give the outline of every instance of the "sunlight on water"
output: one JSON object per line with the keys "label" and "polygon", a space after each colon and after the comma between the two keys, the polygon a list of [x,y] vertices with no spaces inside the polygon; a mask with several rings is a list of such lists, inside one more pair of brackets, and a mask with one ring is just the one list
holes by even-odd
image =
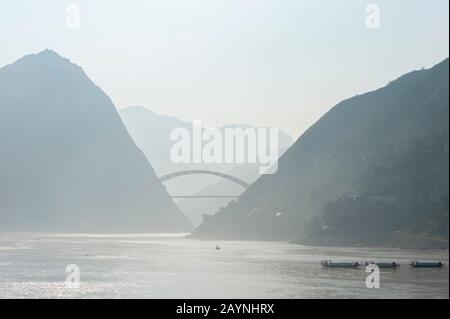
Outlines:
{"label": "sunlight on water", "polygon": [[[449,272],[447,266],[442,269],[413,269],[408,264],[411,259],[440,259],[448,266],[448,251],[423,250],[419,251],[381,248],[317,248],[273,242],[244,242],[240,241],[220,242],[220,250],[215,249],[217,242],[185,239],[183,234],[136,234],[126,235],[104,234],[32,234],[2,233],[0,237],[0,298],[221,298],[449,298]],[[366,273],[363,266],[359,269],[325,269],[320,266],[321,259],[374,260],[396,260],[402,265],[396,270],[381,270],[381,289],[366,289],[365,284]],[[66,287],[66,266],[70,264],[78,265],[80,270],[80,288]]]}

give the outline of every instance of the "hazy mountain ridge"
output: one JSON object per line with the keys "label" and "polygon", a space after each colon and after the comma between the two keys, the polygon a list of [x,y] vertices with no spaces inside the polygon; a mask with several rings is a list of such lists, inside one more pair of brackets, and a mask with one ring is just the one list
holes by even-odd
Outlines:
{"label": "hazy mountain ridge", "polygon": [[[247,163],[242,164],[224,163],[197,163],[177,164],[173,163],[170,157],[170,150],[175,141],[170,141],[170,134],[173,129],[180,128],[185,129],[192,134],[192,124],[171,116],[158,114],[145,107],[139,106],[131,106],[118,111],[131,136],[139,148],[142,149],[147,158],[159,176],[178,171],[194,169],[215,171],[228,174],[240,178],[249,183],[253,183],[259,176],[259,165]],[[203,214],[212,214],[231,200],[226,198],[205,198],[201,199],[180,199],[176,203],[195,225],[200,224]],[[213,194],[238,195],[243,192],[244,188],[227,180],[219,179],[212,179],[210,184],[206,184],[195,190],[186,190],[186,194]],[[279,156],[292,144],[292,138],[282,130],[278,130]],[[222,132],[227,128],[253,128],[249,125],[230,124],[219,128]]]}
{"label": "hazy mountain ridge", "polygon": [[[448,234],[448,59],[430,69],[411,72],[392,82],[384,88],[348,99],[338,104],[302,135],[280,160],[277,173],[259,178],[238,200],[208,219],[194,233],[195,237],[293,240],[310,244],[386,244],[400,237],[423,236],[445,238]],[[347,223],[360,219],[347,228],[337,222],[345,219]],[[423,222],[427,219],[435,225],[428,231]],[[371,206],[374,201],[381,201],[382,205],[376,209]],[[423,158],[422,162],[410,163],[415,158]],[[353,211],[353,216],[344,213],[348,210]],[[349,198],[354,202],[349,210]],[[409,172],[402,172],[397,168],[403,168]],[[395,180],[392,186],[387,180]],[[420,203],[414,198],[422,198]],[[420,182],[413,184],[412,179]],[[370,228],[376,222],[378,226]]]}
{"label": "hazy mountain ridge", "polygon": [[189,231],[191,227],[190,223],[169,198],[164,188],[159,183],[153,170],[140,150],[135,146],[109,97],[89,79],[81,68],[49,49],[38,54],[28,55],[0,69],[0,154],[0,225],[7,230],[42,231],[100,231],[104,232]]}
{"label": "hazy mountain ridge", "polygon": [[[178,128],[185,129],[192,134],[193,124],[169,115],[158,114],[143,106],[130,106],[119,110],[120,115],[129,133],[136,143],[142,150],[156,171],[158,176],[160,176],[180,170],[191,169],[206,169],[226,173],[233,169],[238,164],[230,163],[173,163],[170,157],[170,153],[171,147],[177,142],[170,140],[171,131]],[[286,150],[292,143],[292,138],[287,134],[279,129],[279,147]],[[253,128],[249,125],[239,125],[233,124],[217,128],[222,131],[227,128]]]}

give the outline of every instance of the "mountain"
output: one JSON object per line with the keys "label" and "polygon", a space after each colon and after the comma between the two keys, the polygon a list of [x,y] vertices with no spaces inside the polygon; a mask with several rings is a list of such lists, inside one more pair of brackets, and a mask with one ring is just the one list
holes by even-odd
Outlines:
{"label": "mountain", "polygon": [[448,59],[430,69],[414,71],[403,76],[380,89],[345,100],[334,107],[302,135],[280,159],[276,174],[261,176],[239,199],[205,220],[191,236],[198,238],[285,240],[314,245],[351,245],[448,246],[448,199],[449,81]]}
{"label": "mountain", "polygon": [[[171,173],[178,170],[199,169],[205,168],[203,164],[187,164],[181,163],[177,164],[173,163],[170,157],[170,150],[174,142],[170,140],[170,135],[173,129],[180,128],[186,129],[187,131],[192,132],[192,123],[186,122],[170,116],[157,114],[153,112],[149,109],[141,106],[132,106],[118,110],[119,114],[129,133],[137,145],[143,152],[155,170],[156,174],[160,176]],[[233,165],[228,165],[228,169],[232,169]]]}
{"label": "mountain", "polygon": [[3,230],[14,231],[133,232],[189,232],[192,226],[189,221],[169,198],[165,189],[158,181],[155,173],[143,154],[136,146],[130,137],[109,97],[89,79],[81,68],[49,49],[37,54],[28,55],[0,69],[0,224]]}
{"label": "mountain", "polygon": [[[201,200],[191,199],[182,199],[176,202],[177,206],[184,212],[187,214],[194,226],[199,226],[205,216],[212,215],[220,209],[227,206],[232,200],[229,198],[202,198]],[[237,184],[221,178],[219,178],[213,183],[203,188],[196,192],[196,195],[208,195],[217,194],[239,196],[246,190],[243,187]],[[256,181],[260,177],[259,166],[256,164],[247,163],[238,165],[226,173],[232,176],[237,177],[250,184]],[[277,151],[280,156],[288,149],[286,148],[280,149]]]}
{"label": "mountain", "polygon": [[[181,120],[175,117],[166,115],[158,114],[143,106],[131,106],[119,110],[119,114],[129,133],[137,145],[144,153],[154,168],[158,176],[160,176],[177,171],[193,169],[204,169],[226,173],[230,171],[238,165],[230,163],[173,163],[170,157],[170,151],[175,142],[170,139],[171,132],[175,129],[181,128],[187,130],[192,136],[193,124],[189,122]],[[287,134],[279,129],[279,145],[280,149],[287,149],[292,143],[292,138]],[[251,126],[245,125],[228,125],[218,129],[222,131],[227,128],[251,128]]]}
{"label": "mountain", "polygon": [[[192,124],[171,116],[156,114],[149,109],[141,106],[132,106],[118,111],[129,133],[137,145],[144,153],[154,168],[158,176],[182,170],[209,170],[229,174],[250,183],[254,182],[259,177],[258,164],[199,163],[175,164],[170,160],[170,151],[174,143],[170,138],[171,131],[178,128],[184,128],[192,134]],[[231,200],[226,198],[205,198],[201,199],[183,199],[175,202],[195,226],[199,225],[203,215],[211,214],[227,204]],[[196,187],[186,192],[191,195],[214,194],[240,195],[245,189],[227,180],[212,178],[207,179],[197,178]],[[292,143],[292,138],[279,129],[278,134],[279,155],[283,153]],[[251,126],[234,124],[219,128],[223,133],[226,128],[251,128]],[[172,180],[168,186],[168,192],[176,189],[177,180]],[[183,184],[183,178],[178,179],[179,184]]]}

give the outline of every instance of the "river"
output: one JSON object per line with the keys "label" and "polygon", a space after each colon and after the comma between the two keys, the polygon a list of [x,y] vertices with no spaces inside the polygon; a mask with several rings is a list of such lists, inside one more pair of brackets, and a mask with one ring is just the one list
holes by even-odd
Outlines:
{"label": "river", "polygon": [[[449,298],[449,288],[448,251],[380,248],[317,248],[277,242],[260,242],[232,241],[220,242],[191,240],[180,235],[162,234],[135,234],[125,235],[0,233],[0,298]],[[366,275],[365,266],[358,269],[327,269],[320,266],[321,259],[356,260],[362,262],[366,260],[394,260],[400,263],[400,268],[381,270],[379,289],[368,289],[365,284]],[[411,259],[440,259],[447,265],[441,269],[412,269],[408,264]],[[79,286],[65,283],[68,275],[66,268],[69,264],[79,270]],[[219,243],[221,250],[214,249]]]}

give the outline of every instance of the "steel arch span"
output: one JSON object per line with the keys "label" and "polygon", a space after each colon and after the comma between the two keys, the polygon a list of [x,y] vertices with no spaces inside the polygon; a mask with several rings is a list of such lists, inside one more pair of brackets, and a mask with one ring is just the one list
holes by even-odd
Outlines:
{"label": "steel arch span", "polygon": [[200,174],[217,176],[231,181],[245,188],[249,187],[251,185],[250,184],[241,179],[238,178],[230,175],[218,172],[206,170],[183,170],[185,171],[181,171],[175,172],[161,176],[159,179],[161,183],[179,177],[187,175],[200,175]]}

